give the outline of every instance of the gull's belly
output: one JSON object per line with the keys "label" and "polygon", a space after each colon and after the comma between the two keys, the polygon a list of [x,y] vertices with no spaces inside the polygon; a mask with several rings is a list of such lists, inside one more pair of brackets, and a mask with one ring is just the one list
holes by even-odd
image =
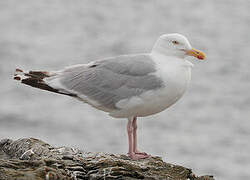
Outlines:
{"label": "gull's belly", "polygon": [[182,97],[187,88],[191,78],[191,68],[188,68],[184,67],[186,68],[181,68],[175,71],[175,73],[170,75],[165,78],[163,78],[164,85],[165,86],[157,90],[154,90],[148,91],[144,93],[139,96],[133,97],[129,99],[123,100],[117,104],[121,107],[121,110],[115,111],[110,113],[111,116],[119,118],[123,118],[127,117],[136,116],[141,117],[150,115],[158,113],[164,110],[173,104]]}

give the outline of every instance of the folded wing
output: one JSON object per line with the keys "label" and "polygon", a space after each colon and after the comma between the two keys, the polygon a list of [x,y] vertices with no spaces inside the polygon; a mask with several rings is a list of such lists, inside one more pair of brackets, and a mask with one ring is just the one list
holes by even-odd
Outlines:
{"label": "folded wing", "polygon": [[58,72],[56,76],[50,77],[45,80],[50,86],[58,89],[62,91],[76,94],[80,98],[84,101],[94,106],[99,109],[106,111],[110,111],[119,109],[116,105],[116,103],[123,99],[128,99],[133,97],[138,96],[147,91],[155,89],[162,87],[162,81],[153,73],[156,71],[154,63],[150,56],[150,55],[143,54],[141,55],[131,55],[121,56],[89,63],[90,64],[77,65],[69,67],[62,71]]}

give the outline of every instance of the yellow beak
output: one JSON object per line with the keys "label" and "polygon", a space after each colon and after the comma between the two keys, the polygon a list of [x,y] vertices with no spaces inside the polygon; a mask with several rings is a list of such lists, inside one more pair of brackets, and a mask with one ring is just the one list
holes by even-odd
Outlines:
{"label": "yellow beak", "polygon": [[200,60],[204,60],[205,58],[205,54],[202,52],[193,48],[193,49],[186,51],[186,54],[190,56],[193,56],[199,59]]}

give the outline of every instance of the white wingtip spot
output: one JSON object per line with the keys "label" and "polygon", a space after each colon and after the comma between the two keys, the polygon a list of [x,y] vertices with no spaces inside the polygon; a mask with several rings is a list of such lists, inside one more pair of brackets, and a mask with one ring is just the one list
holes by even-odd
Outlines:
{"label": "white wingtip spot", "polygon": [[15,71],[14,76],[14,78],[12,79],[19,81],[25,78],[25,74],[23,70],[17,68]]}

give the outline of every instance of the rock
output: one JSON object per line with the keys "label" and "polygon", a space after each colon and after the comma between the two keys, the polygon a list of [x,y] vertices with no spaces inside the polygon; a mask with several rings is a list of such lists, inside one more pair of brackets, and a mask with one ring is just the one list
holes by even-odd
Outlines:
{"label": "rock", "polygon": [[162,161],[161,157],[151,157],[147,159],[136,161],[131,160],[125,155],[119,155],[104,153],[100,153],[84,152],[77,149],[66,147],[54,147],[38,139],[32,138],[23,138],[15,141],[8,139],[4,139],[0,141],[0,180],[34,180],[32,179],[41,180],[68,180],[83,179],[102,180],[100,179],[108,180],[115,179],[128,180],[139,179],[158,180],[162,179],[175,180],[214,180],[213,176],[204,176],[198,177],[192,173],[191,169],[180,166],[167,163]]}

